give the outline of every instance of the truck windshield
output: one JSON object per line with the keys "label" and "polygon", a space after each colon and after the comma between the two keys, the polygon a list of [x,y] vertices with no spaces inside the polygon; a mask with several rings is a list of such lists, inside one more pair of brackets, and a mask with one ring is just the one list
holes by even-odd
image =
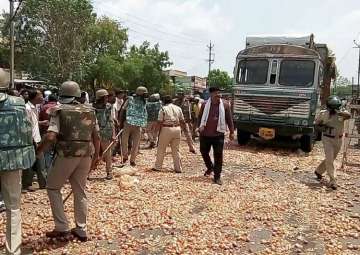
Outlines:
{"label": "truck windshield", "polygon": [[269,63],[267,60],[241,60],[239,63],[238,76],[237,81],[241,84],[265,84],[267,80]]}
{"label": "truck windshield", "polygon": [[304,86],[308,87],[313,85],[314,77],[315,66],[315,62],[308,60],[283,60],[281,63],[280,69],[279,84],[285,86]]}

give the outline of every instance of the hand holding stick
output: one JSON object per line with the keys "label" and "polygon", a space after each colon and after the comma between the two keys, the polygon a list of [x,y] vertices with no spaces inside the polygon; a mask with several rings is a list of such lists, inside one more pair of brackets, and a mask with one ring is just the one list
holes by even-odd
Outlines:
{"label": "hand holding stick", "polygon": [[[117,135],[116,134],[115,140],[113,140],[103,152],[103,155],[107,153],[107,152],[112,146],[116,141],[121,134],[122,134],[123,130],[122,128]],[[95,170],[99,161],[99,157],[94,157],[94,159],[92,161],[90,169],[89,174],[94,170]],[[63,204],[67,203],[66,202],[72,194],[73,193],[72,189],[68,195],[67,195],[63,201]]]}

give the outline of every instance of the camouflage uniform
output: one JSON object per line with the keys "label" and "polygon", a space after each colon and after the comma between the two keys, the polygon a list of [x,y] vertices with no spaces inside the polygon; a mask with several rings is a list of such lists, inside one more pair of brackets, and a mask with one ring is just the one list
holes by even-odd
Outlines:
{"label": "camouflage uniform", "polygon": [[[1,190],[6,208],[6,241],[5,246],[7,254],[21,254],[20,245],[21,247],[21,214],[20,210],[21,180],[21,170],[30,168],[35,163],[35,154],[32,139],[32,132],[31,125],[26,116],[25,107],[25,103],[22,98],[10,96],[0,91],[0,170]],[[0,88],[6,86],[0,77]],[[0,70],[0,75],[4,75],[4,71]]]}
{"label": "camouflage uniform", "polygon": [[191,102],[185,99],[177,98],[174,102],[174,104],[180,107],[183,113],[185,121],[185,135],[188,146],[191,151],[195,151],[194,143],[193,142],[190,132],[187,132],[192,130],[192,126],[191,109]]}
{"label": "camouflage uniform", "polygon": [[158,118],[159,112],[162,106],[161,102],[159,101],[155,101],[157,102],[148,102],[146,106],[148,117],[148,122],[146,131],[148,135],[150,144],[150,147],[154,147],[157,141],[158,136],[157,127]]}
{"label": "camouflage uniform", "polygon": [[123,110],[126,110],[126,119],[124,125],[124,130],[122,136],[122,147],[124,162],[128,159],[128,155],[129,153],[128,148],[129,138],[131,135],[132,143],[130,163],[135,166],[135,160],[137,155],[140,142],[141,132],[141,128],[145,128],[147,124],[147,120],[146,101],[140,96],[138,95],[134,97],[129,97],[127,101],[124,104]]}
{"label": "camouflage uniform", "polygon": [[[94,105],[97,119],[100,130],[101,146],[101,147],[103,151],[109,146],[112,140],[114,131],[114,124],[113,119],[111,114],[112,110],[112,106],[109,102],[105,106],[101,105]],[[112,152],[110,148],[103,156],[105,160],[106,164],[106,171],[108,175],[111,174],[112,170]]]}

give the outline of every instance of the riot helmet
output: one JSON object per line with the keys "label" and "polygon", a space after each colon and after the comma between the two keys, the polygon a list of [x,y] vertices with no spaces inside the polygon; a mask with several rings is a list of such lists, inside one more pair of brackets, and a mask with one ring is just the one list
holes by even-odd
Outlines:
{"label": "riot helmet", "polygon": [[146,87],[140,86],[136,89],[136,95],[139,96],[147,95],[148,93],[148,91]]}
{"label": "riot helmet", "polygon": [[98,100],[99,100],[105,96],[109,96],[109,94],[107,90],[103,89],[99,89],[98,91],[97,89],[95,96],[97,101]]}
{"label": "riot helmet", "polygon": [[332,95],[334,96],[331,96],[327,99],[326,104],[327,108],[331,110],[336,110],[340,109],[340,108],[342,104],[341,100],[340,99],[338,96]]}
{"label": "riot helmet", "polygon": [[59,95],[60,96],[59,101],[59,102],[64,104],[68,104],[73,102],[75,98],[80,98],[81,96],[81,91],[79,86],[78,83],[77,83],[73,81],[67,81],[61,84]]}

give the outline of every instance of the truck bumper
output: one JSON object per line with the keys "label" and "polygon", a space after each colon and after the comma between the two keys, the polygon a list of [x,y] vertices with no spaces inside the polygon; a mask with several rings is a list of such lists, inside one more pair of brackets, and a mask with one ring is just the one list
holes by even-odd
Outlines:
{"label": "truck bumper", "polygon": [[238,129],[239,130],[248,132],[252,134],[257,135],[259,132],[259,128],[271,128],[275,130],[275,137],[284,136],[307,135],[312,135],[314,132],[314,127],[302,126],[286,125],[282,125],[267,123],[242,122],[235,122],[235,125]]}

